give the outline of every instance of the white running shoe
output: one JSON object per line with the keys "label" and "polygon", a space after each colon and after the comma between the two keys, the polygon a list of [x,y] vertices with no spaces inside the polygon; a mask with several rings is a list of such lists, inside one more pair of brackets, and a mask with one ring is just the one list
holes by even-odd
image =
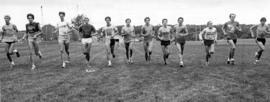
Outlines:
{"label": "white running shoe", "polygon": [[179,67],[184,67],[184,65],[183,61],[180,61],[179,65],[181,66]]}
{"label": "white running shoe", "polygon": [[86,69],[87,74],[88,73],[95,72],[96,70],[92,68],[88,68],[90,69]]}
{"label": "white running shoe", "polygon": [[36,68],[35,64],[32,64],[32,69],[31,67],[32,70],[36,69]]}
{"label": "white running shoe", "polygon": [[10,65],[12,69],[15,65],[16,64],[12,61],[10,64]]}
{"label": "white running shoe", "polygon": [[261,60],[255,60],[254,64],[258,64],[260,61]]}
{"label": "white running shoe", "polygon": [[108,66],[111,67],[112,65],[111,61],[108,61]]}
{"label": "white running shoe", "polygon": [[66,68],[66,62],[63,62],[62,67],[62,68]]}
{"label": "white running shoe", "polygon": [[205,65],[208,66],[209,64],[209,62],[206,62]]}
{"label": "white running shoe", "polygon": [[133,64],[133,61],[131,57],[130,59],[130,63]]}
{"label": "white running shoe", "polygon": [[235,60],[232,58],[230,63],[233,65],[235,64]]}
{"label": "white running shoe", "polygon": [[231,63],[231,59],[228,58],[227,60],[227,64],[230,64]]}

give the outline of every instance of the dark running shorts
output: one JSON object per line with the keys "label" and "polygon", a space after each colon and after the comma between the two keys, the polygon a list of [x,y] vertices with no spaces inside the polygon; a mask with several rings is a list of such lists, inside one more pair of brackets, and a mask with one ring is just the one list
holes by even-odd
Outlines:
{"label": "dark running shorts", "polygon": [[179,37],[181,38],[176,38],[175,41],[180,44],[182,45],[185,44],[186,40],[184,37]]}
{"label": "dark running shorts", "polygon": [[257,38],[256,41],[258,42],[262,42],[263,45],[265,45],[266,41],[266,39],[264,38]]}
{"label": "dark running shorts", "polygon": [[116,45],[115,44],[115,39],[110,39],[110,46]]}
{"label": "dark running shorts", "polygon": [[15,43],[15,41],[11,42],[4,42],[10,45],[11,44]]}
{"label": "dark running shorts", "polygon": [[161,46],[166,46],[170,45],[170,41],[161,40]]}
{"label": "dark running shorts", "polygon": [[204,40],[204,45],[207,46],[212,46],[210,45],[214,44],[214,40]]}
{"label": "dark running shorts", "polygon": [[119,39],[115,39],[114,38],[115,42],[119,42]]}

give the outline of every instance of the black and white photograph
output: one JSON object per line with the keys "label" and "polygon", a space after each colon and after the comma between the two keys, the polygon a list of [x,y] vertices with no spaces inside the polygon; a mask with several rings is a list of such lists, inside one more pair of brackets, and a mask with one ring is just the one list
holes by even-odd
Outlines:
{"label": "black and white photograph", "polygon": [[270,20],[270,0],[264,0],[0,0],[0,102],[270,102]]}

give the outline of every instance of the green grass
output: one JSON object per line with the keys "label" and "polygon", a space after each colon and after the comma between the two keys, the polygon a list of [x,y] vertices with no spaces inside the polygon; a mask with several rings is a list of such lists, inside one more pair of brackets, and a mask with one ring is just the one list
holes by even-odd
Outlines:
{"label": "green grass", "polygon": [[92,65],[98,69],[95,73],[85,73],[84,57],[81,53],[81,49],[80,44],[76,42],[71,44],[71,53],[72,61],[66,69],[61,69],[61,63],[57,43],[55,42],[41,42],[41,50],[44,55],[43,61],[38,61],[38,70],[32,71],[30,69],[27,47],[23,44],[18,47],[22,54],[21,58],[14,58],[17,65],[14,69],[10,69],[4,51],[4,45],[0,44],[0,72],[1,102],[270,102],[270,53],[268,45],[260,64],[256,65],[252,64],[254,60],[254,52],[258,49],[253,40],[240,40],[236,53],[236,65],[232,66],[225,63],[228,53],[228,48],[225,41],[220,41],[216,47],[216,52],[211,60],[210,66],[204,66],[204,50],[199,42],[188,42],[185,49],[184,61],[186,66],[180,70],[178,67],[178,59],[175,45],[172,46],[172,53],[169,59],[169,63],[167,66],[163,65],[162,54],[159,42],[155,42],[151,65],[147,64],[144,59],[144,53],[142,44],[137,44],[135,48],[135,64],[130,65],[126,64],[125,53],[124,49],[122,48],[116,50],[117,57],[113,60],[114,67],[107,67],[105,52],[104,47],[100,44],[94,44],[91,58]]}

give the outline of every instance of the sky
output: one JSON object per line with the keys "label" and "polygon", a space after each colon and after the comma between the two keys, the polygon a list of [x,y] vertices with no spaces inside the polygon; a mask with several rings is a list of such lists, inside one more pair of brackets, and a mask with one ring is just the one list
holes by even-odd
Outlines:
{"label": "sky", "polygon": [[[25,30],[25,24],[28,22],[26,16],[29,13],[33,13],[35,16],[35,21],[41,23],[42,25],[49,24],[56,25],[60,20],[58,14],[59,11],[63,11],[66,12],[66,20],[71,21],[72,18],[79,14],[83,14],[90,18],[90,23],[97,28],[104,26],[105,24],[104,18],[107,16],[111,16],[113,25],[125,25],[125,18],[131,18],[133,25],[144,25],[144,17],[150,17],[153,25],[161,24],[161,20],[164,18],[167,18],[169,24],[177,24],[177,17],[184,17],[184,24],[206,24],[206,22],[210,20],[214,22],[214,24],[222,24],[229,20],[229,14],[234,13],[237,15],[236,20],[243,24],[258,24],[261,17],[267,17],[270,21],[270,0],[0,0],[0,25],[4,25],[4,21],[3,17],[10,14],[12,23],[18,26],[19,30]],[[41,11],[41,4],[43,8],[43,17]]]}

